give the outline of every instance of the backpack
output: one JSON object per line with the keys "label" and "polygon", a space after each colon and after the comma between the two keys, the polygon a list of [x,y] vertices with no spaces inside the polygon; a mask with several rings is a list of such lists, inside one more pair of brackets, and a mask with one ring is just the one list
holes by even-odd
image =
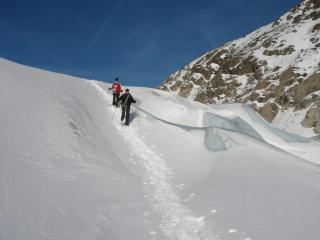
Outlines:
{"label": "backpack", "polygon": [[125,109],[127,108],[127,103],[130,96],[130,94],[129,94],[125,97],[127,98],[123,101],[121,103],[122,108]]}
{"label": "backpack", "polygon": [[115,93],[120,93],[121,91],[121,85],[118,83],[114,83],[112,87],[112,91]]}

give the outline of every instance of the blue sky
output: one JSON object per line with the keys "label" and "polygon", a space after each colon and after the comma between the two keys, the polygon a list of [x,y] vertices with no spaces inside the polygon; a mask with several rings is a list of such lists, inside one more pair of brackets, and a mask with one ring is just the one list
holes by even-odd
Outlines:
{"label": "blue sky", "polygon": [[0,0],[0,56],[20,63],[54,71],[88,78],[111,82],[115,77],[119,77],[123,84],[129,85],[155,87],[169,75],[179,68],[208,51],[221,45],[226,42],[242,36],[274,20],[299,2],[299,0],[255,0],[194,0],[190,1],[174,0],[135,0],[76,0],[58,0],[54,1],[38,0],[21,1],[11,0]]}

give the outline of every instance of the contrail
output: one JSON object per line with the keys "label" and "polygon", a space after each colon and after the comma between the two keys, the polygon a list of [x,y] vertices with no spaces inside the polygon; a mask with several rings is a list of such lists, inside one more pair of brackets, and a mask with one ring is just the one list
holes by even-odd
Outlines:
{"label": "contrail", "polygon": [[91,42],[88,48],[88,50],[91,50],[100,40],[103,34],[108,30],[116,16],[117,16],[123,4],[122,0],[115,5],[111,11],[111,12],[104,20],[101,26]]}

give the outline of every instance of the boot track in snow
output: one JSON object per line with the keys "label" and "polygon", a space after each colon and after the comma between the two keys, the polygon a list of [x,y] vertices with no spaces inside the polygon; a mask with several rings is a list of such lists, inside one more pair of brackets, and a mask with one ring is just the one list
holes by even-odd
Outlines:
{"label": "boot track in snow", "polygon": [[[146,196],[155,212],[161,217],[161,223],[160,228],[169,240],[211,240],[216,239],[210,229],[206,229],[204,217],[195,217],[191,210],[183,206],[172,182],[173,173],[167,164],[166,160],[151,147],[139,136],[138,127],[131,126],[128,128],[123,128],[114,118],[114,126],[118,129],[119,133],[123,138],[131,153],[137,157],[137,159],[143,170],[143,181],[145,185]],[[97,90],[107,104],[111,101],[111,96],[96,83],[93,80],[91,83]],[[119,111],[109,106],[106,110],[110,113],[119,115]]]}

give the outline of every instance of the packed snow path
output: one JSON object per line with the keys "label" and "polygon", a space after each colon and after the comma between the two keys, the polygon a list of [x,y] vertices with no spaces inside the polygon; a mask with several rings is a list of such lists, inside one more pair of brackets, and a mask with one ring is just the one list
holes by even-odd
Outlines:
{"label": "packed snow path", "polygon": [[[112,97],[95,82],[91,83],[99,92],[103,97],[108,107],[106,109],[114,119],[114,125],[124,139],[132,155],[136,156],[139,163],[143,170],[143,182],[145,185],[146,193],[146,197],[150,202],[154,211],[161,216],[161,225],[160,227],[164,234],[171,240],[211,240],[216,239],[213,235],[211,230],[206,229],[204,217],[195,217],[191,211],[183,206],[174,185],[171,181],[173,174],[171,170],[168,166],[165,159],[152,147],[148,146],[139,135],[136,128],[132,126],[123,128],[117,119],[120,119],[120,112],[112,106],[110,106],[111,99]],[[130,158],[133,164],[136,164],[133,158]],[[156,234],[156,231],[150,234]]]}

